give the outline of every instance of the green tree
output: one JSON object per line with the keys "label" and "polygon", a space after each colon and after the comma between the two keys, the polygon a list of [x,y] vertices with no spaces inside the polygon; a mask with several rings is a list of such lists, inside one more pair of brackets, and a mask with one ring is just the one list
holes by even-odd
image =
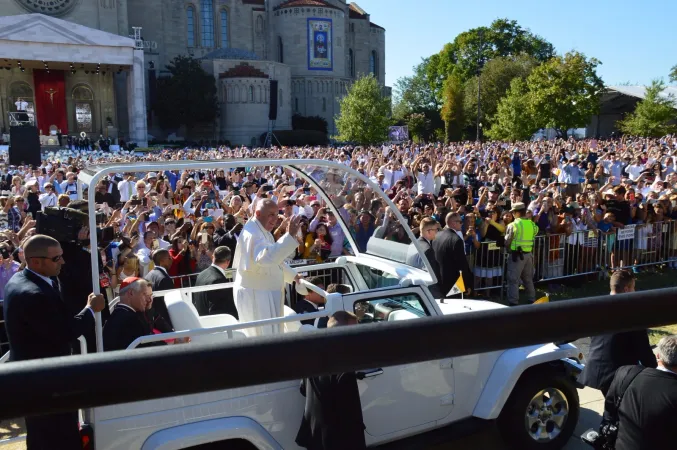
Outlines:
{"label": "green tree", "polygon": [[544,62],[553,57],[555,53],[553,45],[541,37],[532,33],[527,29],[522,28],[515,20],[501,19],[495,19],[489,27],[480,27],[471,29],[458,35],[452,43],[445,45],[441,53],[439,68],[449,71],[449,68],[452,64],[463,82],[478,74],[479,70],[490,60],[501,57],[512,57],[522,54],[530,55],[540,62]]}
{"label": "green tree", "polygon": [[665,83],[661,80],[653,80],[650,86],[646,87],[645,98],[638,103],[634,111],[622,120],[619,124],[621,130],[625,133],[636,136],[651,137],[659,137],[677,132],[677,126],[673,123],[677,117],[677,100],[672,94],[666,95],[663,94],[666,88]]}
{"label": "green tree", "polygon": [[[480,90],[481,96],[480,121],[486,129],[490,127],[500,101],[506,94],[514,78],[526,79],[538,64],[537,58],[524,54],[512,57],[498,57],[487,62],[480,74]],[[467,111],[466,124],[475,128],[477,119],[477,103],[478,97],[477,93],[478,87],[477,77],[472,77],[465,85],[463,110]]]}
{"label": "green tree", "polygon": [[381,92],[381,87],[376,79],[371,75],[355,80],[347,95],[340,101],[340,114],[335,118],[338,131],[337,139],[341,141],[353,141],[362,144],[375,144],[383,142],[387,139],[388,128],[391,122],[390,115],[390,98],[383,96]]}
{"label": "green tree", "polygon": [[413,113],[408,116],[406,121],[409,131],[411,135],[416,141],[420,142],[425,140],[429,133],[430,125],[430,120],[422,113]]}
{"label": "green tree", "polygon": [[554,128],[564,135],[568,129],[586,126],[592,116],[598,113],[600,96],[604,86],[602,81],[595,71],[600,62],[594,58],[587,59],[583,54],[576,52],[570,52],[562,56],[554,57],[534,69],[527,79],[529,103],[532,115],[537,121],[538,128]]}
{"label": "green tree", "polygon": [[493,125],[485,133],[490,139],[514,141],[529,139],[538,128],[534,119],[529,109],[529,94],[527,84],[522,78],[516,77],[511,81],[511,85],[506,94],[501,100],[498,105],[496,115],[492,118]]}
{"label": "green tree", "polygon": [[213,123],[218,114],[217,90],[214,76],[205,71],[201,66],[199,60],[189,56],[177,56],[166,67],[171,76],[159,78],[157,84],[157,94],[153,109],[159,120],[162,129],[175,129],[185,125],[187,135],[191,136],[191,131],[199,124]]}
{"label": "green tree", "polygon": [[677,82],[677,65],[676,65],[672,67],[669,76],[671,82]]}
{"label": "green tree", "polygon": [[453,74],[446,79],[444,90],[444,104],[442,108],[442,116],[445,126],[445,142],[460,139],[462,135],[464,107],[464,86],[460,79],[457,75]]}

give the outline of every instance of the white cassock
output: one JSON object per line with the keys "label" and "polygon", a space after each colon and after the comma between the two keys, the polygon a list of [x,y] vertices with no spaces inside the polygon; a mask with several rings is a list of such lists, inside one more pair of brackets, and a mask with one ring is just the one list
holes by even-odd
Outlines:
{"label": "white cassock", "polygon": [[[238,239],[233,262],[233,267],[237,269],[233,291],[235,303],[241,323],[271,318],[282,317],[284,297],[283,292],[285,283],[292,283],[296,275],[295,271],[283,261],[298,247],[298,241],[287,232],[276,242],[272,234],[265,229],[257,219],[253,218],[246,223]],[[280,325],[270,325],[244,330],[248,336],[259,336],[280,333],[282,328]]]}

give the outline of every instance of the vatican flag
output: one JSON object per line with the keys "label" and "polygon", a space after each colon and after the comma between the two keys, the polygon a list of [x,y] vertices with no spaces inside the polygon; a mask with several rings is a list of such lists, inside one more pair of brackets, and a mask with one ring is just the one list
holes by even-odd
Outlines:
{"label": "vatican flag", "polygon": [[549,303],[549,294],[547,293],[545,294],[547,295],[533,302],[533,304],[538,304]]}
{"label": "vatican flag", "polygon": [[466,290],[462,274],[462,271],[459,271],[459,277],[454,285],[451,289],[447,294],[446,296],[448,297],[452,295],[456,295],[460,293],[462,297],[464,295],[463,294]]}

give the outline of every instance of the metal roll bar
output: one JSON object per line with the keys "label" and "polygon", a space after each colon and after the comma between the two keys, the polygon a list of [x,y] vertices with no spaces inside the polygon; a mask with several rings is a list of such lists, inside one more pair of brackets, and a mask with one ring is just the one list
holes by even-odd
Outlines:
{"label": "metal roll bar", "polygon": [[[677,310],[674,306],[677,288],[558,302],[532,306],[500,309],[397,322],[363,324],[308,333],[295,333],[210,344],[190,344],[11,363],[0,366],[0,396],[3,400],[0,419],[74,410],[80,408],[121,403],[263,384],[323,374],[366,369],[473,354],[607,333],[647,328],[677,323]],[[122,383],[132,375],[152,372],[172,375],[157,378],[154,383]],[[378,348],[379,352],[364,352],[363,348]],[[237,361],[237,370],[233,370],[233,361]]]}

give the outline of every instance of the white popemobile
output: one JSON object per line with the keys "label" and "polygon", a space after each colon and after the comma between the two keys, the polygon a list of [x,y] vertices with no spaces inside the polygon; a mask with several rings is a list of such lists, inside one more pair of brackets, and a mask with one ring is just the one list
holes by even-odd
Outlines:
{"label": "white popemobile", "polygon": [[[517,449],[557,449],[566,444],[573,432],[579,417],[579,401],[574,377],[582,370],[582,355],[574,345],[549,343],[513,349],[375,369],[363,372],[359,385],[367,445],[371,447],[425,434],[434,430],[459,428],[468,423],[497,421],[502,436]],[[327,298],[326,309],[307,315],[303,319],[324,317],[338,310],[356,312],[363,322],[383,322],[415,319],[505,307],[496,303],[478,300],[449,300],[445,304],[431,296],[428,286],[437,281],[423,255],[426,271],[405,264],[408,245],[384,240],[378,227],[361,253],[340,209],[333,201],[347,193],[370,190],[386,205],[387,216],[395,220],[404,220],[391,201],[366,177],[343,164],[320,160],[252,160],[180,161],[92,166],[79,174],[79,185],[96,186],[98,180],[110,173],[192,169],[197,171],[243,167],[270,167],[283,176],[287,169],[305,180],[335,213],[354,255],[338,257],[334,262],[296,267],[298,273],[324,276],[327,282],[343,284],[348,294],[331,294],[303,280],[303,285]],[[96,450],[131,449],[153,450],[190,449],[266,450],[299,448],[294,441],[303,414],[304,398],[300,395],[298,380],[100,407],[81,412],[86,431],[92,433]],[[251,324],[241,324],[230,315],[198,316],[190,298],[193,292],[231,287],[231,283],[215,286],[162,291],[173,325],[178,332],[138,338],[126,351],[144,342],[191,336],[191,342],[226,342],[230,339],[249,339],[244,332]],[[313,326],[300,324],[298,315],[285,305],[285,317],[256,322],[260,324],[284,324],[284,332],[318,332]],[[95,202],[89,196],[90,229],[95,229]],[[100,320],[97,320],[97,348],[103,349]],[[96,233],[91,233],[92,248],[97,248]],[[414,235],[405,227],[410,239],[415,242]],[[92,264],[98,264],[94,251]]]}

